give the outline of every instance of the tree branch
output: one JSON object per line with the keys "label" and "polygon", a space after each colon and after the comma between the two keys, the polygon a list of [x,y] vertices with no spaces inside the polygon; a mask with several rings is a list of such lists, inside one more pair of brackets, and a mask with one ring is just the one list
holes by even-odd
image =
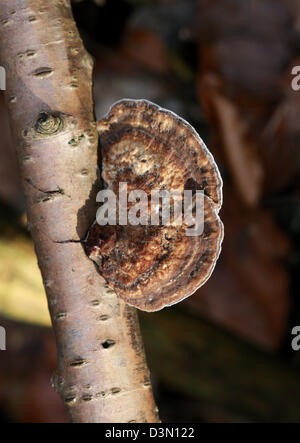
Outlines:
{"label": "tree branch", "polygon": [[29,224],[44,282],[57,343],[58,367],[52,382],[66,405],[72,421],[81,422],[102,422],[157,421],[157,411],[153,398],[135,310],[120,302],[97,273],[92,262],[87,258],[81,244],[89,225],[95,216],[95,194],[98,187],[97,176],[97,134],[93,115],[92,86],[92,60],[83,46],[73,19],[69,0],[13,0],[9,2],[0,0],[0,14],[1,64],[5,67],[7,76],[7,95],[11,124],[18,155],[25,196]]}

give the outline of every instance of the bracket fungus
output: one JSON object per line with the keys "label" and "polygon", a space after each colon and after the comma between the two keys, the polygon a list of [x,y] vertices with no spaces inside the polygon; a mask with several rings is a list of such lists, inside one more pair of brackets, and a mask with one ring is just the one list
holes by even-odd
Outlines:
{"label": "bracket fungus", "polygon": [[[132,190],[142,190],[149,198],[154,190],[179,190],[184,196],[184,191],[191,191],[191,204],[193,215],[195,210],[195,197],[202,191],[202,201],[204,222],[202,232],[198,235],[187,235],[188,225],[185,219],[179,225],[174,215],[175,202],[169,223],[148,223],[147,218],[144,224],[129,224],[121,223],[101,225],[96,222],[91,226],[85,241],[86,253],[97,265],[101,274],[119,297],[129,304],[145,311],[155,311],[174,304],[193,294],[210,277],[220,252],[223,235],[223,225],[218,215],[222,202],[222,181],[217,167],[212,156],[195,130],[185,121],[173,113],[145,100],[132,100],[126,99],[115,103],[104,118],[97,125],[100,138],[102,161],[102,176],[105,190],[113,191],[119,204],[117,212],[120,213],[120,184],[126,183],[127,196]],[[133,204],[129,197],[128,212]],[[145,208],[152,214],[152,210],[147,203]],[[161,201],[158,210],[161,216]]]}

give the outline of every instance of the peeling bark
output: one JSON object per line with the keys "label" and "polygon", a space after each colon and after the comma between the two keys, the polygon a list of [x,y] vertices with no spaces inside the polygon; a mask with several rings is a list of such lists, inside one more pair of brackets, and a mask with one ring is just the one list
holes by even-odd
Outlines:
{"label": "peeling bark", "polygon": [[7,82],[7,98],[12,129],[17,150],[25,197],[29,224],[42,274],[57,343],[58,367],[52,383],[61,396],[68,410],[71,420],[75,422],[154,422],[158,420],[157,411],[153,398],[135,310],[118,300],[114,292],[110,290],[85,254],[81,243],[90,223],[95,217],[95,196],[97,188],[97,135],[93,112],[92,89],[92,60],[83,46],[73,19],[69,0],[13,0],[9,2],[0,0],[0,62],[6,68]]}

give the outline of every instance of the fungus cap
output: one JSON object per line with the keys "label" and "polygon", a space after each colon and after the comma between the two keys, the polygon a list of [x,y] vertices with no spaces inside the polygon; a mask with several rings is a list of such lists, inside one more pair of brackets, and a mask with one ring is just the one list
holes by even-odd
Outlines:
{"label": "fungus cap", "polygon": [[129,304],[145,311],[155,311],[174,304],[194,293],[211,275],[220,252],[223,235],[223,225],[218,215],[222,202],[222,181],[217,167],[212,156],[199,136],[191,125],[173,113],[145,100],[133,100],[125,99],[114,104],[106,115],[97,125],[100,138],[102,161],[102,176],[105,188],[113,191],[118,196],[119,184],[126,182],[128,194],[131,190],[143,190],[150,198],[152,190],[180,190],[183,196],[185,190],[192,191],[194,204],[196,191],[203,191],[204,221],[204,229],[200,235],[186,236],[188,227],[185,220],[180,225],[174,224],[175,217],[171,217],[170,224],[150,225],[130,225],[100,226],[96,221],[88,232],[85,244],[88,256],[97,264],[99,271],[120,298]]}

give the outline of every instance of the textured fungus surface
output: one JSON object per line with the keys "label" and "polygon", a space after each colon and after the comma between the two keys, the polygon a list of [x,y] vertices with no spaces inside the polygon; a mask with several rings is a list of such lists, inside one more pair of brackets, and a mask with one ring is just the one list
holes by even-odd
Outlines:
{"label": "textured fungus surface", "polygon": [[154,311],[176,303],[194,293],[197,288],[204,284],[211,274],[219,255],[223,234],[223,227],[218,215],[222,202],[222,183],[218,169],[211,155],[194,129],[185,121],[172,113],[144,100],[122,100],[114,105],[109,112],[98,124],[102,153],[102,176],[105,188],[113,190],[118,197],[119,182],[126,182],[128,194],[131,190],[142,189],[150,199],[151,190],[181,190],[204,191],[204,230],[200,236],[186,236],[187,224],[177,226],[171,216],[171,225],[133,225],[99,226],[96,221],[89,231],[86,241],[86,251],[90,258],[96,262],[100,272],[117,294],[129,304],[146,311]]}

